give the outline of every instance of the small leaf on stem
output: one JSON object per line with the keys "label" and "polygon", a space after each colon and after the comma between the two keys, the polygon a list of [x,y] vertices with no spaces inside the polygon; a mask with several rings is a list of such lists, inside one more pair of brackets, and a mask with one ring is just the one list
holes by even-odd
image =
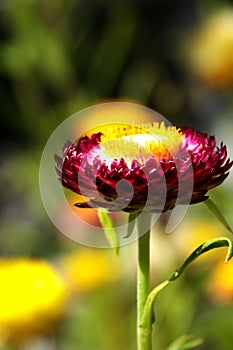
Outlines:
{"label": "small leaf on stem", "polygon": [[192,252],[188,258],[185,261],[180,268],[177,269],[170,278],[169,281],[173,281],[173,280],[177,279],[190,263],[196,259],[201,255],[206,252],[216,248],[227,246],[228,246],[227,254],[226,257],[225,262],[229,261],[233,256],[233,241],[230,239],[226,237],[219,237],[207,241],[202,244]]}
{"label": "small leaf on stem", "polygon": [[179,268],[173,273],[171,277],[160,284],[153,289],[148,296],[145,304],[142,323],[142,326],[146,327],[150,327],[154,320],[154,313],[153,309],[155,300],[160,291],[161,291],[169,284],[177,279],[183,272],[189,264],[200,256],[204,253],[213,249],[221,247],[228,246],[228,249],[226,257],[225,262],[229,261],[233,256],[233,241],[226,237],[220,237],[218,238],[212,239],[205,242],[195,249]]}

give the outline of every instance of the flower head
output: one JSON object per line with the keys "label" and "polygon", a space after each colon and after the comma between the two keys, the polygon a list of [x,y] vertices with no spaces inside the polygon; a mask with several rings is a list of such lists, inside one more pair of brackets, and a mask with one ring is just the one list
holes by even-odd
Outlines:
{"label": "flower head", "polygon": [[61,277],[53,267],[46,262],[41,260],[35,260],[20,258],[16,259],[0,259],[0,278],[1,282],[0,297],[0,342],[10,341],[16,343],[22,342],[30,337],[35,335],[47,333],[53,329],[56,321],[62,314],[67,296],[67,288],[65,283]]}
{"label": "flower head", "polygon": [[[100,130],[93,130],[90,134],[80,137],[76,142],[67,144],[64,148],[64,159],[56,156],[57,170],[63,186],[81,195],[76,206],[84,208],[91,207],[103,207],[113,211],[122,210],[128,212],[139,211],[145,208],[149,211],[154,212],[166,211],[173,208],[177,204],[191,204],[200,202],[206,199],[206,194],[210,189],[219,185],[224,181],[232,164],[227,157],[226,147],[222,144],[217,148],[214,136],[208,137],[206,133],[196,132],[187,127],[181,129],[157,123],[139,126],[117,123],[101,127]],[[188,198],[187,193],[191,186],[191,198]],[[124,184],[119,188],[119,183]]]}

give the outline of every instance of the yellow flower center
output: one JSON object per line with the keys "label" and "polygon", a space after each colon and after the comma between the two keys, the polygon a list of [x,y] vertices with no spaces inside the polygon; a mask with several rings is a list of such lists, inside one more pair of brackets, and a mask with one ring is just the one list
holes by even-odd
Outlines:
{"label": "yellow flower center", "polygon": [[111,124],[101,129],[103,134],[101,137],[101,153],[100,158],[110,159],[114,158],[118,159],[122,157],[127,161],[130,162],[134,159],[144,164],[149,157],[154,156],[157,160],[166,159],[171,159],[179,150],[183,137],[183,136],[176,127],[171,126],[167,126],[163,123],[153,123],[139,126],[126,124]]}

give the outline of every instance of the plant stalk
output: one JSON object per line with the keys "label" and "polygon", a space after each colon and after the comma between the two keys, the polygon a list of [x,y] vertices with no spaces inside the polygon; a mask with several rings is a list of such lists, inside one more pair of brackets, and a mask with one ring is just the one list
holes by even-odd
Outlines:
{"label": "plant stalk", "polygon": [[[138,228],[138,232],[139,236],[138,243],[137,283],[137,350],[152,350],[152,338],[151,340],[152,332],[152,326],[143,324],[143,316],[145,304],[149,293],[150,283],[150,223],[149,228],[146,233],[143,234],[146,226],[147,228],[151,220],[151,214],[143,213],[137,218]],[[140,233],[142,234],[140,237]]]}

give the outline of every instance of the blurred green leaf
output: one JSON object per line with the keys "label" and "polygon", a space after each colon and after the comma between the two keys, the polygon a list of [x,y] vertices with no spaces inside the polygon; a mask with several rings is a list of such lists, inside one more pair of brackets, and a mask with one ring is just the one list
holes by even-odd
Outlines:
{"label": "blurred green leaf", "polygon": [[133,212],[129,214],[128,220],[127,233],[125,237],[126,238],[130,237],[130,236],[132,233],[135,227],[136,221],[136,219],[140,212],[139,211],[137,212]]}
{"label": "blurred green leaf", "polygon": [[233,234],[233,231],[223,215],[214,202],[208,198],[204,203],[206,204],[208,208],[217,218],[224,226],[227,230]]}
{"label": "blurred green leaf", "polygon": [[202,344],[203,343],[203,339],[202,338],[198,338],[194,336],[190,335],[182,335],[182,336],[175,340],[167,349],[168,350],[181,350],[192,349]]}
{"label": "blurred green leaf", "polygon": [[106,209],[101,208],[99,209],[98,210],[98,216],[103,229],[104,229],[105,235],[110,245],[115,251],[118,256],[119,250],[119,242],[118,233],[115,228],[109,213]]}
{"label": "blurred green leaf", "polygon": [[99,41],[95,46],[94,54],[88,68],[87,81],[86,79],[85,88],[89,91],[100,90],[102,95],[104,95],[113,89],[119,78],[120,72],[121,72],[130,50],[137,21],[137,18],[135,17],[133,12],[128,12],[126,7],[123,12],[121,7],[117,7],[116,11],[113,12],[106,24],[105,29]]}

